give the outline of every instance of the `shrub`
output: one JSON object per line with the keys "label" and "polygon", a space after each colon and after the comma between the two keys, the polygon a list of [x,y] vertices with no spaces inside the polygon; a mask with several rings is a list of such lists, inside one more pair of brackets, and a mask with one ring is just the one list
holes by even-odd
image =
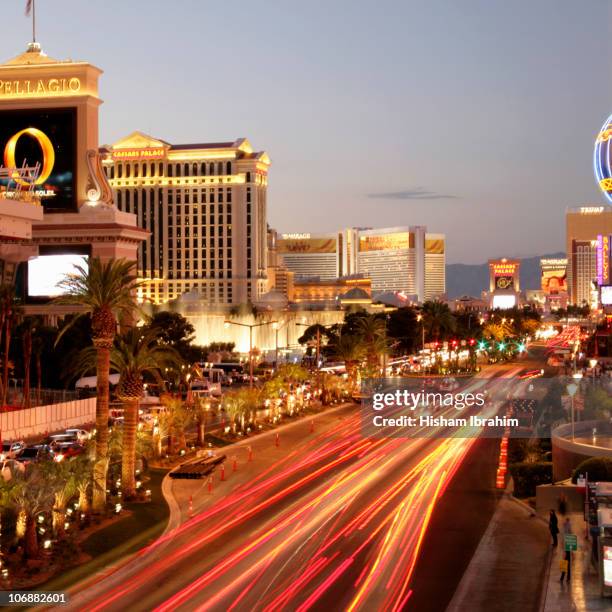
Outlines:
{"label": "shrub", "polygon": [[509,470],[512,476],[514,484],[514,494],[518,497],[531,497],[535,496],[536,486],[543,484],[548,484],[552,482],[552,462],[522,462],[509,465]]}
{"label": "shrub", "polygon": [[579,464],[574,471],[572,477],[572,482],[575,484],[579,475],[583,475],[587,474],[589,482],[612,482],[612,458],[604,457],[592,457]]}

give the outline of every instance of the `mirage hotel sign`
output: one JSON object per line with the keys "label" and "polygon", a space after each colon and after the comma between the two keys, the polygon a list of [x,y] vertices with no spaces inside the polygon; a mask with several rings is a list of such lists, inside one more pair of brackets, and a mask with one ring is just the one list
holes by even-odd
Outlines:
{"label": "mirage hotel sign", "polygon": [[67,96],[79,93],[81,89],[81,80],[75,76],[70,78],[23,79],[17,80],[0,80],[0,99],[5,98],[22,97],[33,96],[31,97],[48,96]]}

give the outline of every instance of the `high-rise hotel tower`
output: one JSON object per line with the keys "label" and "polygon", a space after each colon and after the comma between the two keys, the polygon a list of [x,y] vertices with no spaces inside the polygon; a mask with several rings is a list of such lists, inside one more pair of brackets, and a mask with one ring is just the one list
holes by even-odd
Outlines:
{"label": "high-rise hotel tower", "polygon": [[138,256],[138,274],[145,282],[139,298],[162,304],[187,292],[193,292],[212,305],[221,306],[257,300],[266,290],[266,194],[270,160],[266,152],[255,152],[246,138],[228,142],[193,144],[172,144],[135,131],[124,139],[100,149],[106,174],[113,190],[115,203],[120,210],[136,214],[139,226],[151,232],[150,238],[140,246]]}

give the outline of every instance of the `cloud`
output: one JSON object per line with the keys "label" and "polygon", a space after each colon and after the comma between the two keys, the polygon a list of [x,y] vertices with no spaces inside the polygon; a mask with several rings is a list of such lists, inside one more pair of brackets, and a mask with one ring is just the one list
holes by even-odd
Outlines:
{"label": "cloud", "polygon": [[394,192],[388,192],[372,193],[367,195],[368,198],[373,199],[400,200],[437,200],[460,199],[460,196],[449,194],[443,194],[427,190],[421,187],[416,187],[418,188]]}

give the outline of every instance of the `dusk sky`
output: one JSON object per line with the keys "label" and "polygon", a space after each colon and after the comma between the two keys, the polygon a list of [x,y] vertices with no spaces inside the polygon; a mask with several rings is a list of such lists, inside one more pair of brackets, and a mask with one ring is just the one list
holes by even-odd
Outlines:
{"label": "dusk sky", "polygon": [[[282,232],[330,231],[349,226],[427,225],[430,231],[447,233],[448,262],[480,263],[490,257],[536,255],[564,249],[564,208],[585,203],[603,203],[592,174],[593,137],[612,109],[612,13],[609,0],[407,0],[367,2],[358,0],[231,2],[201,0],[84,2],[75,0],[37,0],[38,39],[49,56],[90,61],[103,69],[100,142],[108,144],[137,129],[171,142],[219,141],[247,137],[256,149],[265,149],[272,158],[268,197],[268,223]],[[21,53],[30,38],[30,21],[24,17],[25,0],[3,1],[2,59]]]}

